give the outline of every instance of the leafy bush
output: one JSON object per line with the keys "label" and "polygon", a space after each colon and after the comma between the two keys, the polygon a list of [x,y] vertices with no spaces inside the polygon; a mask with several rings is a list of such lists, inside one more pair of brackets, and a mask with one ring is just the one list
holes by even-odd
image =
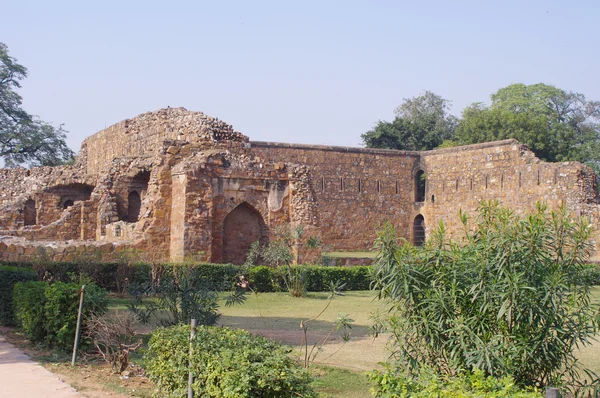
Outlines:
{"label": "leafy bush", "polygon": [[369,290],[372,279],[371,276],[372,267],[364,266],[336,267],[318,266],[305,266],[307,283],[306,288],[310,291],[327,291],[332,283],[338,282],[344,286],[344,290],[352,291],[353,290]]}
{"label": "leafy bush", "polygon": [[0,266],[0,324],[8,326],[12,326],[15,322],[13,304],[13,288],[15,284],[19,282],[32,281],[36,280],[37,276],[31,269],[25,268],[5,266]]}
{"label": "leafy bush", "polygon": [[290,351],[277,343],[260,336],[256,336],[242,330],[204,326],[198,327],[193,341],[190,355],[189,326],[182,325],[174,327],[159,329],[152,333],[146,355],[148,362],[147,373],[164,395],[185,396],[189,369],[195,374],[193,388],[196,396],[232,398],[257,397],[290,397],[295,396],[316,397],[310,386],[311,379],[308,373],[297,365],[288,355]]}
{"label": "leafy bush", "polygon": [[[51,284],[43,282],[28,282],[16,284],[14,290],[15,315],[26,336],[33,341],[44,342],[65,349],[72,347],[75,333],[79,302],[80,284],[58,282]],[[92,313],[101,313],[106,309],[107,301],[105,292],[95,285],[90,283],[86,287],[83,309],[83,315],[88,316]]]}
{"label": "leafy bush", "polygon": [[584,267],[581,273],[581,284],[589,285],[592,286],[596,286],[600,285],[600,264],[596,263],[588,264]]}
{"label": "leafy bush", "polygon": [[39,281],[41,282],[30,281],[15,284],[13,299],[15,316],[18,324],[27,338],[33,341],[39,342],[43,341],[46,335],[44,320],[45,291],[48,286],[47,282]]}
{"label": "leafy bush", "polygon": [[[136,291],[131,291],[135,298],[128,308],[139,317],[141,323],[147,324],[153,316],[162,326],[169,326],[184,323],[189,323],[191,319],[196,319],[199,325],[213,325],[219,317],[218,306],[218,296],[214,286],[210,280],[207,284],[202,274],[196,273],[200,267],[181,265],[173,268],[171,274],[163,278],[157,286],[144,285],[138,286]],[[144,305],[143,298],[144,294],[152,294],[158,299],[154,302],[148,302]],[[221,287],[223,282],[218,283]]]}
{"label": "leafy bush", "polygon": [[368,374],[369,379],[375,384],[371,389],[372,395],[378,398],[424,398],[437,397],[460,398],[540,398],[541,394],[531,389],[521,389],[516,386],[514,380],[509,376],[499,379],[485,375],[483,371],[477,369],[470,373],[463,372],[459,376],[443,377],[428,368],[423,368],[417,378],[397,368],[395,369],[388,364],[383,371],[374,371]]}
{"label": "leafy bush", "polygon": [[[100,262],[96,263],[86,262],[79,263],[65,262],[38,262],[33,265],[34,269],[38,274],[38,278],[53,282],[70,282],[75,279],[82,277],[105,289],[118,292],[144,289],[148,288],[155,289],[164,280],[171,280],[179,268],[184,267],[189,270],[190,278],[197,284],[202,284],[216,291],[228,291],[236,281],[239,275],[244,274],[252,284],[254,289],[259,292],[287,291],[284,279],[286,267],[274,268],[261,265],[247,267],[228,264],[215,264],[209,263],[187,264],[105,263]],[[328,291],[331,282],[340,281],[345,284],[345,290],[368,290],[371,281],[370,271],[373,267],[363,266],[310,266],[301,266],[306,275],[306,291]],[[31,267],[31,263],[15,263],[17,269]]]}
{"label": "leafy bush", "polygon": [[281,285],[279,279],[279,273],[272,268],[265,266],[256,266],[248,269],[247,273],[248,275],[248,279],[252,285],[253,289],[258,292],[273,292],[281,290]]}
{"label": "leafy bush", "polygon": [[[590,343],[597,330],[596,314],[591,302],[589,285],[581,284],[581,274],[588,260],[590,225],[586,220],[572,220],[564,208],[556,212],[549,212],[539,203],[536,212],[524,218],[494,202],[481,203],[475,226],[470,224],[465,213],[460,215],[464,228],[464,236],[460,244],[448,242],[443,224],[435,230],[423,248],[412,247],[406,243],[400,247],[391,226],[381,233],[377,241],[381,251],[376,261],[376,285],[380,298],[388,299],[395,309],[389,323],[396,340],[394,356],[396,360],[414,374],[418,374],[422,366],[428,366],[443,375],[451,375],[463,369],[473,371],[480,369],[487,375],[498,377],[512,377],[518,385],[540,386],[567,384],[572,389],[580,388],[578,381],[583,379],[573,350]],[[597,376],[586,370],[585,379],[597,382]]]}

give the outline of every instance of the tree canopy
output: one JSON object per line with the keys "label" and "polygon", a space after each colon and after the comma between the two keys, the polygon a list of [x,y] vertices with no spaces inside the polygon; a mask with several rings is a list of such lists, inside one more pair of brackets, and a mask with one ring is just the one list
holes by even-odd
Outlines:
{"label": "tree canopy", "polygon": [[442,144],[444,140],[452,139],[457,123],[457,118],[449,114],[450,102],[427,90],[423,95],[417,97],[405,99],[403,103],[395,110],[396,118],[391,122],[379,121],[374,128],[361,136],[366,146],[370,148],[383,148],[405,150],[427,150],[435,148]]}
{"label": "tree canopy", "polygon": [[27,69],[18,63],[16,59],[8,55],[8,48],[4,43],[0,43],[0,156],[7,166],[27,165],[34,166],[48,165],[52,166],[68,162],[74,155],[73,151],[69,149],[65,141],[66,132],[61,126],[55,127],[26,112],[22,107],[22,98],[15,90],[21,87],[20,81],[27,76]]}
{"label": "tree canopy", "polygon": [[491,96],[492,102],[489,107],[479,103],[472,104],[464,110],[454,139],[462,144],[466,144],[497,140],[508,138],[514,138],[525,144],[540,158],[547,161],[555,161],[576,160],[588,163],[597,170],[600,146],[600,101],[587,101],[583,94],[566,91],[553,86],[540,83],[532,85],[514,84],[501,89]]}
{"label": "tree canopy", "polygon": [[539,83],[534,85],[514,84],[500,89],[491,96],[491,104],[473,103],[465,108],[460,119],[449,114],[450,102],[429,91],[420,96],[406,99],[395,111],[396,117],[392,122],[379,121],[374,128],[361,136],[365,145],[370,148],[382,148],[416,150],[423,150],[456,145],[471,144],[513,138],[528,146],[540,159],[548,161],[561,161],[574,160],[586,163],[600,174],[600,101],[588,101],[583,94],[567,91],[547,84]]}

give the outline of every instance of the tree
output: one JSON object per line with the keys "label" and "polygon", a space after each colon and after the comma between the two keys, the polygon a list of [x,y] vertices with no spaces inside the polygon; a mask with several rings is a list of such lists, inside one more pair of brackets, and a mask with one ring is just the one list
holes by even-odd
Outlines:
{"label": "tree", "polygon": [[16,59],[8,55],[8,47],[0,42],[0,156],[8,167],[23,164],[27,164],[31,166],[53,166],[70,161],[74,155],[65,142],[66,132],[61,126],[55,127],[26,112],[22,107],[22,98],[15,90],[21,87],[20,81],[26,77],[27,71],[25,67],[17,63]]}
{"label": "tree", "polygon": [[[521,386],[567,385],[573,389],[582,388],[580,370],[574,351],[590,343],[597,331],[596,311],[590,296],[590,287],[583,277],[589,257],[591,225],[584,219],[574,220],[565,208],[550,213],[543,204],[538,204],[535,213],[521,218],[512,211],[499,206],[497,202],[483,202],[474,225],[463,212],[460,217],[464,227],[463,240],[449,241],[442,222],[424,247],[417,248],[407,244],[399,245],[393,228],[389,227],[380,234],[377,241],[380,253],[376,260],[375,286],[380,298],[388,300],[392,307],[390,322],[398,367],[417,377],[424,367],[442,375],[454,376],[464,371],[472,372],[481,371],[496,378],[511,377]],[[586,370],[585,380],[598,382],[598,377]]]}
{"label": "tree", "polygon": [[396,118],[391,122],[379,121],[374,128],[361,136],[364,143],[368,148],[383,148],[405,150],[427,150],[436,148],[446,140],[451,140],[458,123],[457,118],[449,114],[450,104],[451,102],[427,90],[423,95],[417,97],[405,99],[401,105],[395,110]]}
{"label": "tree", "polygon": [[558,161],[575,160],[584,162],[593,167],[596,172],[600,171],[600,101],[587,101],[583,94],[565,91],[550,85],[540,83],[535,85],[514,84],[501,89],[491,95],[492,103],[489,107],[479,103],[472,104],[464,110],[456,132],[456,140],[463,144],[467,144],[513,138],[525,144],[540,158],[547,161]]}

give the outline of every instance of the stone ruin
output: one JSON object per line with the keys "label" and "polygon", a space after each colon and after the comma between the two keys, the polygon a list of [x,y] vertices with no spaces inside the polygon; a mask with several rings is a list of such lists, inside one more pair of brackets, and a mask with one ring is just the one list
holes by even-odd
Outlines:
{"label": "stone ruin", "polygon": [[[481,200],[494,199],[521,212],[533,210],[537,201],[545,201],[551,209],[564,205],[576,216],[588,216],[595,227],[599,227],[600,203],[593,171],[579,162],[545,163],[517,141],[509,140],[421,152],[255,142],[218,119],[182,108],[166,108],[117,123],[84,140],[74,166],[0,169],[0,261],[28,261],[41,258],[57,261],[71,261],[86,256],[110,257],[134,249],[151,260],[180,262],[190,258],[201,261],[243,263],[253,241],[268,242],[278,227],[303,225],[307,236],[319,237],[327,249],[333,251],[366,251],[371,249],[377,230],[386,222],[391,222],[405,239],[417,245],[425,242],[431,229],[443,220],[451,233],[460,231],[459,208],[473,214]],[[307,260],[300,241],[296,247],[297,261]],[[596,238],[594,257],[599,257]]]}

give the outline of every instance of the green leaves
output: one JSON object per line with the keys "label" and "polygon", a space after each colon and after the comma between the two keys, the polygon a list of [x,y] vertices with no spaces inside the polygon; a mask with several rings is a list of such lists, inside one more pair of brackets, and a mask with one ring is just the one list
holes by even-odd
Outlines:
{"label": "green leaves", "polygon": [[587,220],[573,220],[564,208],[551,213],[540,203],[534,213],[522,218],[495,202],[482,203],[474,224],[470,224],[465,213],[459,215],[465,225],[463,245],[448,241],[442,224],[424,248],[416,248],[405,244],[399,247],[391,226],[381,232],[377,242],[381,252],[376,260],[375,285],[380,297],[389,301],[394,307],[394,317],[390,322],[395,339],[395,358],[413,374],[418,374],[423,366],[428,366],[441,374],[452,375],[463,369],[470,370],[480,369],[487,375],[498,377],[510,376],[520,385],[543,386],[555,383],[571,383],[571,387],[578,387],[579,374],[574,349],[589,342],[595,333],[597,325],[589,296],[589,285],[582,284],[589,246],[590,229]]}
{"label": "green leaves", "polygon": [[196,337],[192,343],[190,356],[189,327],[183,325],[156,330],[152,335],[146,355],[148,359],[147,371],[149,376],[157,385],[163,394],[171,396],[184,396],[187,385],[188,368],[194,373],[195,379],[193,386],[196,395],[210,397],[290,397],[294,396],[315,397],[310,385],[311,379],[307,372],[299,367],[289,356],[289,350],[277,343],[260,336],[253,335],[245,331],[219,327],[199,326],[196,331]]}
{"label": "green leaves", "polygon": [[65,145],[66,133],[61,125],[57,128],[29,114],[21,108],[22,98],[15,90],[20,87],[20,81],[26,77],[26,68],[17,63],[16,59],[8,55],[8,47],[0,42],[0,156],[8,166],[14,166],[25,163],[36,166],[52,166],[65,163],[71,160],[75,154]]}

